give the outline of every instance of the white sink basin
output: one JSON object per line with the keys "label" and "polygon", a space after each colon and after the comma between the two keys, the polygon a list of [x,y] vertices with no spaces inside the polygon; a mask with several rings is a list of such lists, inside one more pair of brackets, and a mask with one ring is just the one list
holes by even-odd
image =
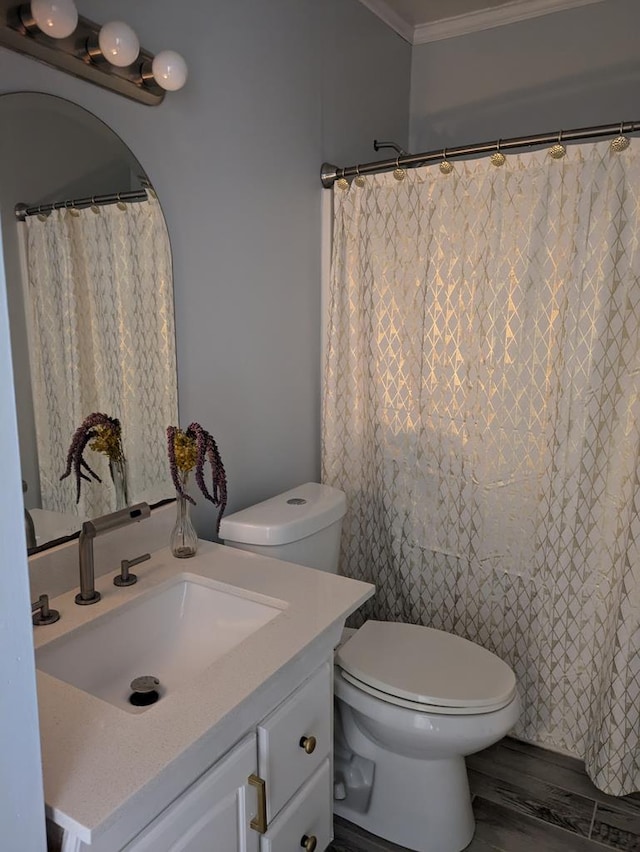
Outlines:
{"label": "white sink basin", "polygon": [[129,702],[131,681],[142,676],[158,677],[160,699],[187,685],[204,672],[214,662],[281,613],[287,607],[284,602],[251,593],[202,577],[183,573],[136,599],[102,615],[97,614],[94,620],[36,650],[36,667],[42,671],[129,712],[138,713],[149,708],[132,706]]}

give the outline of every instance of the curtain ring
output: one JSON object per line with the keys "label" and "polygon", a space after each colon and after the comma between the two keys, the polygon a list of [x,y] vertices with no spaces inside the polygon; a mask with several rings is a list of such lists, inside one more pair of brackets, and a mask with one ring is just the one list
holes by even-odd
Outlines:
{"label": "curtain ring", "polygon": [[610,146],[611,151],[618,153],[625,150],[630,144],[630,139],[623,134],[623,130],[624,122],[621,122],[620,127],[619,135],[617,136],[611,141]]}
{"label": "curtain ring", "polygon": [[566,147],[562,143],[562,135],[563,131],[559,130],[558,139],[557,143],[552,146],[549,150],[549,156],[556,160],[562,159],[566,153]]}
{"label": "curtain ring", "polygon": [[91,210],[94,214],[98,214],[99,212],[99,207],[96,203],[95,200],[95,196],[91,196],[91,204],[90,208]]}
{"label": "curtain ring", "polygon": [[453,166],[447,159],[447,150],[445,146],[442,155],[443,159],[439,167],[441,173],[446,175],[450,174],[453,170]]}
{"label": "curtain ring", "polygon": [[496,146],[496,151],[490,156],[490,161],[494,166],[499,167],[505,164],[506,158],[500,149],[501,139],[498,139]]}
{"label": "curtain ring", "polygon": [[117,208],[121,211],[126,211],[127,207],[126,203],[122,201],[120,192],[119,194],[118,192],[116,196],[117,198]]}
{"label": "curtain ring", "polygon": [[398,181],[404,180],[406,174],[404,169],[399,166],[400,155],[398,154],[396,161],[396,167],[393,172],[393,177]]}
{"label": "curtain ring", "polygon": [[359,165],[356,165],[356,176],[354,181],[355,185],[361,188],[365,185],[365,179],[360,173],[359,169]]}

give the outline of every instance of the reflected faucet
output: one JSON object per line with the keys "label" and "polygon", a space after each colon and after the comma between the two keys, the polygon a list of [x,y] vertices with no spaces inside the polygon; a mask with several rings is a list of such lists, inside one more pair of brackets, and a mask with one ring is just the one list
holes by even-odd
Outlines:
{"label": "reflected faucet", "polygon": [[[28,550],[37,547],[37,542],[34,521],[25,504],[24,509],[26,542]],[[23,494],[27,493],[28,486],[26,481],[22,479],[22,486]]]}
{"label": "reflected faucet", "polygon": [[95,590],[95,583],[93,541],[96,536],[150,517],[150,506],[146,503],[142,502],[126,508],[83,523],[79,539],[79,557],[80,591],[75,598],[76,605],[90,605],[100,600],[101,596],[99,592]]}

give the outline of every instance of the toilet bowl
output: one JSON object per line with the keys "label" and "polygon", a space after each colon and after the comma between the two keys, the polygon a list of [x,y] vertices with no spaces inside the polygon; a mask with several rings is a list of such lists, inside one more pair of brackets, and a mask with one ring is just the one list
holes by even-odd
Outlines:
{"label": "toilet bowl", "polygon": [[354,754],[375,766],[369,799],[365,804],[362,789],[350,800],[347,781],[344,798],[333,805],[336,813],[377,835],[418,852],[458,852],[470,843],[475,827],[471,806],[464,756],[480,750],[501,739],[516,722],[520,710],[513,671],[495,655],[460,637],[430,628],[408,624],[368,621],[337,650],[335,659],[336,735],[340,743],[335,760],[336,776],[348,774]]}
{"label": "toilet bowl", "polygon": [[[515,677],[510,667],[491,652],[459,636],[419,625],[368,620],[358,631],[346,630],[334,660],[335,722],[334,775],[334,812],[374,834],[417,852],[461,852],[470,842],[475,828],[464,757],[499,741],[516,723],[520,709]],[[312,482],[229,516],[222,521],[220,535],[228,545],[323,570],[337,572],[341,522],[347,506],[343,492]]]}

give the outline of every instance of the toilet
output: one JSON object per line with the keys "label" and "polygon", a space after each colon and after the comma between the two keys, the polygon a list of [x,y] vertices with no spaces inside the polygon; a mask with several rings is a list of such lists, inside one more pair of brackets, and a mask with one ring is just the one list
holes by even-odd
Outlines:
{"label": "toilet", "polygon": [[[370,620],[357,630],[346,629],[334,658],[335,719],[334,778],[334,812],[371,833],[416,852],[460,852],[471,842],[475,827],[464,757],[498,742],[516,723],[520,708],[515,676],[509,666],[489,651],[461,637],[425,626]],[[325,485],[310,482],[222,519],[220,534],[226,545],[337,574],[342,520],[346,510],[345,493]]]}

